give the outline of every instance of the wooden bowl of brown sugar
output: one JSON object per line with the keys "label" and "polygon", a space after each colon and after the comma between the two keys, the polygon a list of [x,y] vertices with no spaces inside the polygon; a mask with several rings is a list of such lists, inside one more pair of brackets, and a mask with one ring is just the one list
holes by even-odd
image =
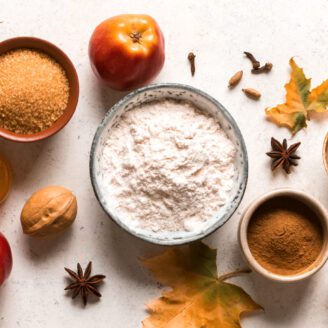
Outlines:
{"label": "wooden bowl of brown sugar", "polygon": [[32,37],[17,37],[0,42],[0,137],[17,142],[32,142],[45,139],[57,133],[69,122],[75,111],[78,102],[79,90],[79,83],[77,73],[72,63],[66,54],[54,45],[44,40]]}
{"label": "wooden bowl of brown sugar", "polygon": [[319,270],[326,262],[328,255],[328,215],[325,209],[318,201],[302,192],[291,189],[278,189],[264,195],[252,203],[246,210],[240,222],[238,236],[242,254],[250,268],[265,277],[275,281],[284,282],[292,282],[302,280],[311,276]]}

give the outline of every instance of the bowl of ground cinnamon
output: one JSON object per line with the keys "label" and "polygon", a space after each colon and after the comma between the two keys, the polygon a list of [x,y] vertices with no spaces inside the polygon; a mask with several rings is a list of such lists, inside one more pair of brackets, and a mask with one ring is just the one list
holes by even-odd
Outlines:
{"label": "bowl of ground cinnamon", "polygon": [[52,136],[64,127],[71,118],[77,106],[79,91],[78,77],[74,66],[66,54],[54,45],[44,40],[32,37],[17,37],[0,42],[0,137],[17,142],[31,142],[41,140]]}
{"label": "bowl of ground cinnamon", "polygon": [[326,262],[328,255],[328,213],[318,201],[302,192],[290,189],[278,189],[267,194],[254,201],[245,212],[240,222],[238,235],[242,254],[248,265],[256,272],[272,280],[283,282],[292,282],[305,279],[317,272]]}

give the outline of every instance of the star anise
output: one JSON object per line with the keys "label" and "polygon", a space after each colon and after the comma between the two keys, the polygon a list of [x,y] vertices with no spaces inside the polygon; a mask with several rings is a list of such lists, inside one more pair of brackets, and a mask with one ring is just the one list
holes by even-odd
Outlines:
{"label": "star anise", "polygon": [[80,294],[83,300],[84,307],[87,304],[88,294],[91,293],[98,297],[102,297],[95,285],[101,283],[105,277],[104,275],[95,275],[90,277],[92,268],[92,262],[90,261],[83,274],[82,268],[79,262],[77,265],[77,273],[68,268],[64,268],[67,273],[73,278],[74,282],[67,286],[64,290],[73,290],[72,298],[74,299]]}
{"label": "star anise", "polygon": [[274,170],[280,166],[284,169],[287,174],[291,173],[290,172],[290,167],[293,166],[297,166],[296,160],[300,159],[300,157],[294,154],[300,145],[302,143],[300,142],[293,144],[289,147],[287,145],[287,141],[285,138],[282,143],[271,137],[271,144],[272,150],[273,151],[265,153],[270,157],[274,159],[273,160],[271,167],[273,171]]}

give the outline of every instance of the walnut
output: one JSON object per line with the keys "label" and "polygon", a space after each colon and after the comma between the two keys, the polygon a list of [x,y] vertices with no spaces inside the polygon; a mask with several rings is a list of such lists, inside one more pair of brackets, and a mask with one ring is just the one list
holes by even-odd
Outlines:
{"label": "walnut", "polygon": [[37,237],[46,237],[57,233],[65,229],[73,223],[76,217],[77,211],[77,203],[76,198],[70,190],[60,186],[49,186],[34,193],[27,201],[22,209],[21,218],[21,222],[24,233],[30,235]]}

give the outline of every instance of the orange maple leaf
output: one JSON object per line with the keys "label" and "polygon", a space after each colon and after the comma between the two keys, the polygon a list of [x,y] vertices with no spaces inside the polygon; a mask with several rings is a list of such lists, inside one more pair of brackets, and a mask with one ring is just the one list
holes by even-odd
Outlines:
{"label": "orange maple leaf", "polygon": [[202,327],[211,328],[235,328],[240,327],[240,318],[241,314],[261,309],[261,307],[252,300],[249,295],[238,286],[225,282],[226,279],[241,272],[224,275],[218,278],[216,263],[216,259],[217,251],[208,247],[202,243],[195,243],[188,246],[180,248],[170,248],[162,254],[142,261],[143,265],[148,268],[161,283],[171,287],[172,290],[164,291],[161,297],[148,305],[148,310],[150,314],[143,322],[143,328],[198,328]]}
{"label": "orange maple leaf", "polygon": [[296,133],[301,129],[307,126],[306,122],[309,118],[309,113],[314,112],[327,112],[328,100],[328,80],[325,81],[319,86],[310,91],[311,85],[311,79],[307,79],[302,68],[299,67],[295,62],[293,58],[290,59],[291,73],[291,77],[289,82],[285,85],[286,93],[286,102],[266,110],[267,117],[277,124],[282,126],[286,126],[291,130],[294,135]]}

